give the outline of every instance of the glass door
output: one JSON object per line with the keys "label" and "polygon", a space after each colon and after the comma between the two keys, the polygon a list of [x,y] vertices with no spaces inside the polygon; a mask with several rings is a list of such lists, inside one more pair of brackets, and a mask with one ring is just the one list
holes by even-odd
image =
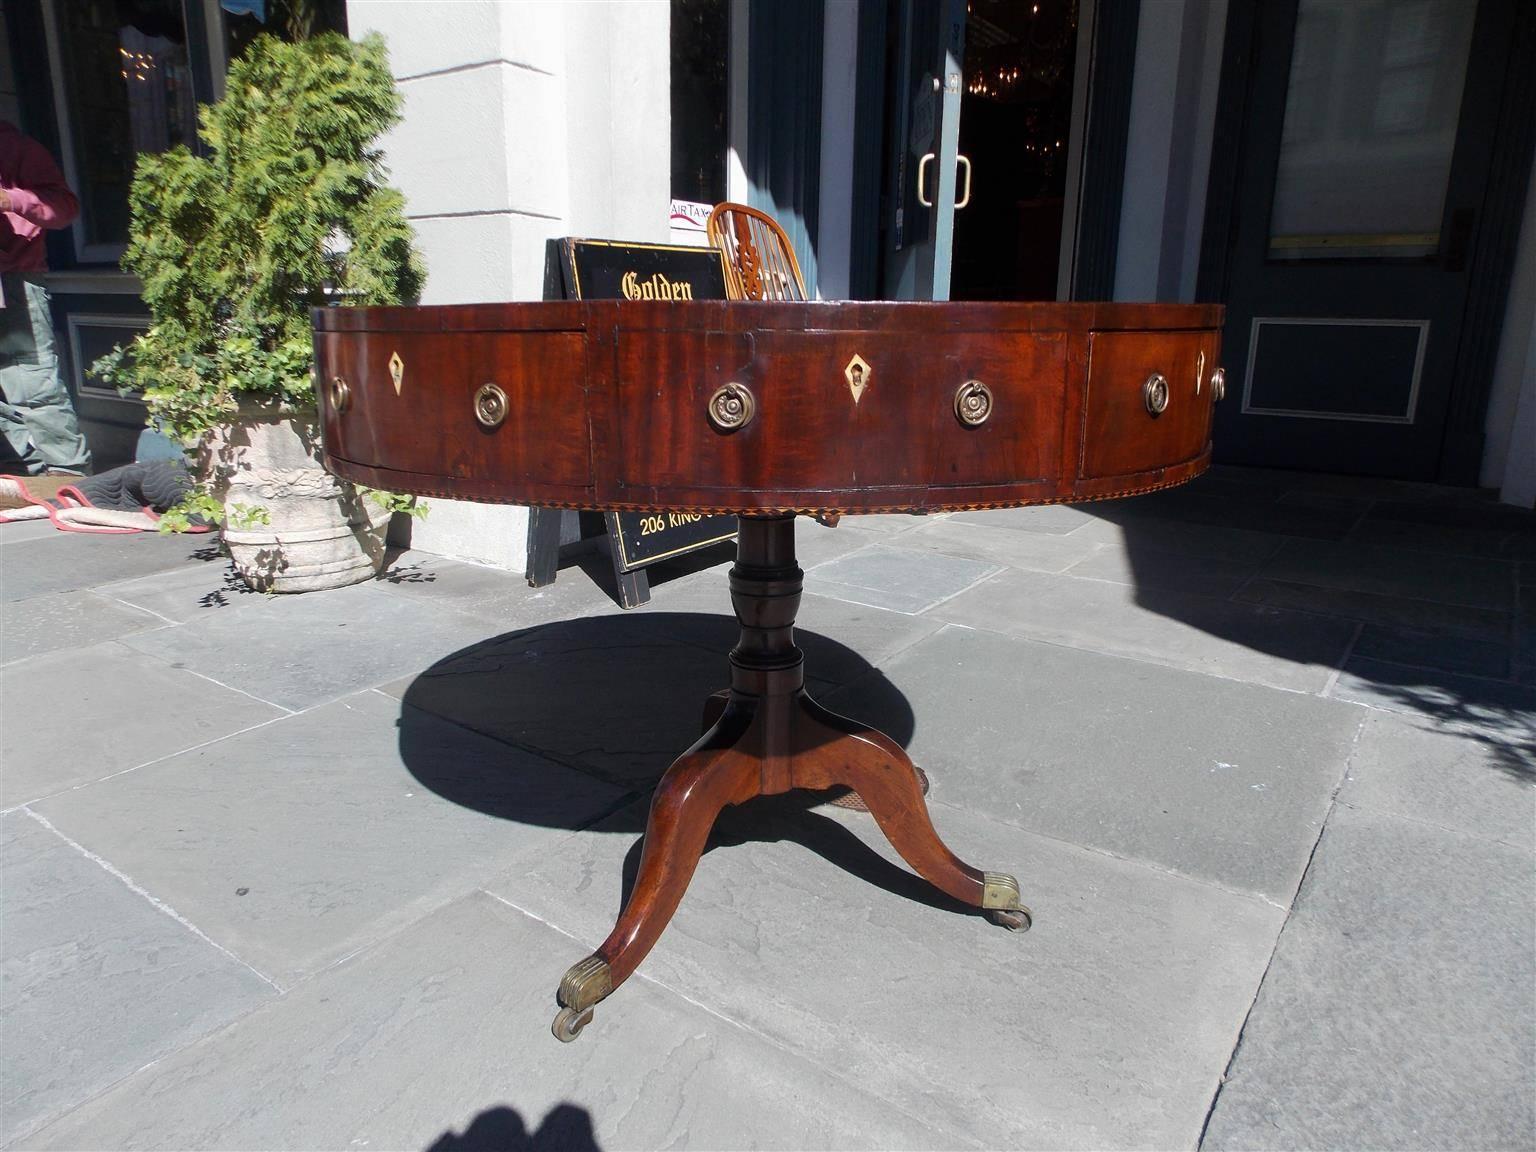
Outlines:
{"label": "glass door", "polygon": [[966,31],[963,103],[959,141],[962,210],[956,212],[950,297],[957,300],[1053,300],[1057,298],[1070,155],[1079,12],[1078,0],[969,0]]}
{"label": "glass door", "polygon": [[895,47],[887,152],[889,158],[887,218],[885,222],[883,295],[889,299],[944,300],[949,298],[957,183],[963,200],[967,180],[957,169],[966,10],[965,0],[900,0],[892,33]]}

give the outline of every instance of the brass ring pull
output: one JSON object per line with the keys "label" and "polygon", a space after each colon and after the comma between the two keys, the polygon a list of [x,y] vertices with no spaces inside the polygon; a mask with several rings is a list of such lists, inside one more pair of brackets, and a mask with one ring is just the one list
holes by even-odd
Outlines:
{"label": "brass ring pull", "polygon": [[708,401],[707,412],[710,422],[718,430],[724,432],[734,432],[746,426],[755,416],[755,399],[748,388],[736,382],[730,382],[716,390]]}
{"label": "brass ring pull", "polygon": [[954,398],[954,411],[960,422],[969,427],[977,427],[984,423],[990,416],[993,406],[993,397],[991,391],[983,382],[974,379],[964,382],[957,391]]}
{"label": "brass ring pull", "polygon": [[1154,372],[1146,380],[1143,386],[1143,396],[1146,408],[1153,417],[1158,416],[1166,410],[1169,400],[1169,381],[1160,373]]}
{"label": "brass ring pull", "polygon": [[1219,402],[1224,399],[1226,392],[1226,375],[1223,368],[1218,367],[1214,371],[1210,380],[1213,402]]}
{"label": "brass ring pull", "polygon": [[474,414],[477,421],[487,429],[493,429],[501,425],[507,417],[510,403],[504,390],[494,383],[485,383],[476,392],[473,401]]}
{"label": "brass ring pull", "polygon": [[343,413],[349,408],[351,399],[349,386],[346,380],[339,376],[331,378],[328,387],[328,394],[330,405],[338,416]]}

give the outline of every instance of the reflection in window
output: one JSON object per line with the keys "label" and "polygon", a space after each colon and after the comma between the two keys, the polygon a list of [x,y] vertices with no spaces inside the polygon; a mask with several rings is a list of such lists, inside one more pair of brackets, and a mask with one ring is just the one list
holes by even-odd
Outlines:
{"label": "reflection in window", "polygon": [[138,152],[159,152],[195,140],[196,106],[188,60],[186,31],[179,0],[86,0],[58,6],[58,35],[63,66],[63,80],[72,136],[73,176],[81,203],[85,245],[120,246],[126,242],[128,227],[128,193]]}
{"label": "reflection in window", "polygon": [[1467,67],[1475,5],[1461,0],[1300,0],[1271,220],[1271,259],[1429,257],[1436,252]]}
{"label": "reflection in window", "polygon": [[147,35],[130,24],[119,31],[121,71],[127,90],[128,115],[134,152],[159,152],[191,139],[196,113],[186,61],[185,47],[164,37]]}
{"label": "reflection in window", "polygon": [[224,29],[224,54],[226,61],[238,60],[255,37],[266,34],[293,41],[316,36],[328,31],[347,35],[346,0],[268,0],[258,3],[253,0],[220,0]]}

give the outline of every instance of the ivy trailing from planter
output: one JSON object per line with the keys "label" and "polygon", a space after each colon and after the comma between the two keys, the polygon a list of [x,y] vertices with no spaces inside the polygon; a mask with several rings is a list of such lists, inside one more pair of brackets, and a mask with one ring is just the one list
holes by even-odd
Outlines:
{"label": "ivy trailing from planter", "polygon": [[[156,426],[191,448],[201,444],[210,431],[233,420],[241,402],[258,402],[290,413],[314,408],[311,308],[413,303],[425,279],[399,191],[389,186],[376,140],[399,119],[401,100],[389,71],[383,39],[374,33],[359,43],[328,32],[297,43],[259,36],[229,68],[224,99],[200,109],[201,151],[196,155],[183,146],[139,158],[130,195],[131,229],[122,266],[140,277],[153,324],[147,331],[98,360],[91,371],[125,391],[139,391]],[[207,501],[182,507],[178,516],[208,512]]]}

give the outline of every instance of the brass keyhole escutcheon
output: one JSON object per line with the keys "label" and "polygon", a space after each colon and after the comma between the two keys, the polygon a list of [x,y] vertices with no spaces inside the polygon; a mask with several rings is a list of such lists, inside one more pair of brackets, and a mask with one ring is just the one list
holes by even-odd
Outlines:
{"label": "brass keyhole escutcheon", "polygon": [[712,426],[723,432],[734,432],[746,426],[755,416],[755,400],[750,390],[742,384],[730,382],[716,390],[708,401],[707,414]]}
{"label": "brass keyhole escutcheon", "polygon": [[1143,395],[1146,408],[1151,416],[1158,416],[1166,410],[1169,400],[1169,381],[1160,373],[1153,372],[1143,384]]}
{"label": "brass keyhole escutcheon", "polygon": [[845,367],[844,372],[851,395],[857,405],[869,384],[872,373],[872,367],[860,356],[855,354]]}
{"label": "brass keyhole escutcheon", "polygon": [[347,410],[351,402],[350,386],[344,378],[337,376],[331,379],[328,386],[329,401],[334,411],[339,415]]}
{"label": "brass keyhole escutcheon", "polygon": [[991,414],[993,406],[993,396],[989,388],[980,380],[970,380],[962,384],[955,394],[954,403],[955,414],[961,423],[969,427],[977,427],[984,423]]}
{"label": "brass keyhole escutcheon", "polygon": [[495,383],[485,383],[475,393],[473,404],[475,418],[483,426],[489,429],[493,429],[501,425],[508,415],[509,405],[507,394]]}
{"label": "brass keyhole escutcheon", "polygon": [[1210,380],[1213,402],[1219,402],[1224,399],[1226,392],[1226,375],[1223,368],[1218,367],[1214,371]]}

